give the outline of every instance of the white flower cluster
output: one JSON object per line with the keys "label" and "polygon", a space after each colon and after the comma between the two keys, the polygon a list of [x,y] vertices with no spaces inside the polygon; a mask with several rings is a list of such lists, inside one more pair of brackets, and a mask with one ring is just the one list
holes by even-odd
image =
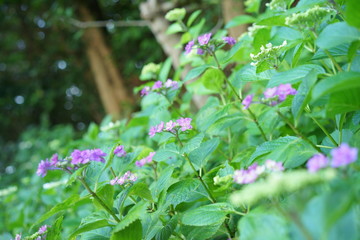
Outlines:
{"label": "white flower cluster", "polygon": [[295,1],[293,0],[273,0],[269,3],[266,3],[266,6],[270,8],[271,10],[286,11],[289,6]]}
{"label": "white flower cluster", "polygon": [[287,45],[287,41],[285,39],[284,41],[281,45],[277,46],[274,46],[270,43],[266,44],[266,46],[261,46],[260,51],[260,52],[256,54],[257,55],[251,53],[250,56],[253,61],[251,64],[253,66],[257,66],[263,62],[265,61],[269,62],[269,63],[277,60],[280,50]]}

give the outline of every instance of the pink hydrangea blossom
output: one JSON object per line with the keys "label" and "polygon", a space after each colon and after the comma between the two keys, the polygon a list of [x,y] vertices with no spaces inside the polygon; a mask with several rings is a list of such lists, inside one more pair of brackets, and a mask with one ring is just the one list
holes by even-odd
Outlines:
{"label": "pink hydrangea blossom", "polygon": [[236,40],[233,38],[228,36],[226,37],[221,38],[227,43],[227,44],[232,45],[236,44]]}
{"label": "pink hydrangea blossom", "polygon": [[247,96],[243,99],[242,104],[244,106],[243,109],[248,109],[250,105],[252,102],[253,96],[255,95],[251,94]]}
{"label": "pink hydrangea blossom", "polygon": [[193,47],[195,43],[194,44],[194,40],[193,40],[189,42],[188,42],[186,46],[185,47],[185,53],[188,54],[191,52]]}
{"label": "pink hydrangea blossom", "polygon": [[174,81],[170,79],[169,79],[164,83],[166,84],[164,84],[166,88],[177,89],[179,88],[178,82],[176,81]]}
{"label": "pink hydrangea blossom", "polygon": [[212,33],[207,33],[198,37],[198,41],[200,45],[200,46],[208,44],[209,41],[212,35]]}
{"label": "pink hydrangea blossom", "polygon": [[147,163],[151,163],[153,160],[153,156],[157,153],[155,152],[150,152],[149,155],[144,158],[140,160],[135,162],[135,165],[139,167],[141,167],[145,165]]}
{"label": "pink hydrangea blossom", "polygon": [[122,157],[126,156],[126,151],[124,150],[124,146],[122,145],[118,146],[117,146],[114,151],[114,154],[118,157]]}
{"label": "pink hydrangea blossom", "polygon": [[156,81],[152,87],[152,90],[154,90],[162,88],[162,82],[160,81]]}
{"label": "pink hydrangea blossom", "polygon": [[160,124],[153,126],[150,128],[149,133],[150,138],[154,137],[156,133],[159,133],[163,131],[164,126],[164,122],[161,122]]}
{"label": "pink hydrangea blossom", "polygon": [[148,95],[150,92],[150,88],[151,87],[147,86],[143,88],[140,93],[142,97],[143,96]]}
{"label": "pink hydrangea blossom", "polygon": [[192,119],[190,118],[181,118],[176,121],[178,123],[181,128],[180,129],[181,131],[185,131],[191,129],[192,129],[192,127],[191,123]]}
{"label": "pink hydrangea blossom", "polygon": [[110,180],[110,184],[113,185],[122,185],[126,183],[135,182],[137,180],[137,176],[132,173],[129,171],[127,171],[123,176],[119,177],[115,177],[114,179]]}
{"label": "pink hydrangea blossom", "polygon": [[48,159],[44,160],[41,160],[41,161],[38,166],[37,172],[36,172],[38,176],[45,177],[47,173],[47,171],[53,169],[52,163],[48,161]]}
{"label": "pink hydrangea blossom", "polygon": [[328,166],[328,160],[326,156],[322,154],[316,154],[310,158],[307,162],[306,166],[307,166],[308,171],[313,173],[318,171],[319,169],[324,168],[327,166]]}
{"label": "pink hydrangea blossom", "polygon": [[332,158],[331,166],[335,168],[347,165],[357,160],[358,154],[358,149],[356,148],[352,148],[346,143],[342,143],[339,147],[331,150],[331,154]]}

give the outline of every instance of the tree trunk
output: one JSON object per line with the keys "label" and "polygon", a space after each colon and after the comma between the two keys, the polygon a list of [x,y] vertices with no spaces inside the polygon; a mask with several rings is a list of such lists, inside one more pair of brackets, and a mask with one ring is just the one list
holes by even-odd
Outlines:
{"label": "tree trunk", "polygon": [[[107,45],[101,29],[97,28],[86,28],[83,37],[86,47],[86,51],[97,88],[99,92],[102,103],[107,114],[110,114],[115,120],[125,115],[125,106],[129,106],[133,101],[132,97],[128,93],[125,87],[124,82],[112,58],[110,49]],[[87,6],[81,2],[79,4],[79,13],[82,21],[94,21],[94,18]]]}
{"label": "tree trunk", "polygon": [[[225,22],[226,23],[233,19],[234,17],[245,14],[244,7],[244,1],[242,0],[223,0],[221,1],[222,7],[222,11]],[[228,30],[230,36],[236,39],[242,34],[247,31],[247,27],[249,27],[245,24],[230,28]]]}

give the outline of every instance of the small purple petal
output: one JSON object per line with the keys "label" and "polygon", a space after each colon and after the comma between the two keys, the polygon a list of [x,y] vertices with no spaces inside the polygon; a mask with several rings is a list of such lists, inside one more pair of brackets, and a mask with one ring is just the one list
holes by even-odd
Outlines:
{"label": "small purple petal", "polygon": [[313,173],[318,171],[319,169],[324,168],[328,165],[328,160],[326,156],[322,154],[316,154],[310,158],[307,162],[306,166],[307,166],[308,171]]}
{"label": "small purple petal", "polygon": [[252,102],[253,96],[255,95],[251,94],[247,96],[246,96],[244,100],[243,98],[242,105],[244,105],[243,109],[248,109],[250,105]]}
{"label": "small purple petal", "polygon": [[206,34],[205,34],[201,36],[198,37],[198,41],[200,45],[200,46],[208,44],[209,41],[211,37],[212,33],[208,33]]}
{"label": "small purple petal", "polygon": [[189,42],[188,42],[186,46],[185,47],[185,53],[188,54],[191,52],[192,48],[194,45],[194,40],[193,40]]}
{"label": "small purple petal", "polygon": [[234,38],[230,37],[223,37],[223,39],[227,44],[232,45],[236,44],[236,40]]}
{"label": "small purple petal", "polygon": [[339,147],[332,150],[331,151],[332,159],[331,166],[335,168],[347,165],[357,160],[358,154],[358,149],[356,148],[352,148],[346,143],[342,143]]}
{"label": "small purple petal", "polygon": [[114,151],[114,154],[118,157],[122,157],[126,156],[126,151],[124,150],[124,146],[122,145],[118,146],[117,146]]}

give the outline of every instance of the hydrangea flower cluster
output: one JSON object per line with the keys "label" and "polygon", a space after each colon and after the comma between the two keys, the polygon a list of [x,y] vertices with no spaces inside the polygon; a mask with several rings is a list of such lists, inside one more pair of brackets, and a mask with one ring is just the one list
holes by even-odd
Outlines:
{"label": "hydrangea flower cluster", "polygon": [[175,90],[179,88],[179,85],[177,81],[174,81],[170,79],[169,79],[164,83],[161,81],[156,81],[153,85],[152,87],[148,86],[144,87],[140,92],[141,96],[143,96],[147,95],[151,92],[161,92],[166,91],[164,92],[171,90]]}
{"label": "hydrangea flower cluster", "polygon": [[295,1],[293,0],[273,0],[269,3],[266,3],[267,8],[268,7],[272,10],[276,10],[283,11],[287,10],[287,8]]}
{"label": "hydrangea flower cluster", "polygon": [[310,9],[309,8],[306,12],[296,13],[295,13],[285,19],[285,24],[289,26],[297,26],[301,29],[306,28],[313,28],[315,24],[316,25],[321,23],[325,18],[336,14],[336,10],[330,8],[324,7],[316,6]]}
{"label": "hydrangea flower cluster", "polygon": [[144,158],[140,160],[135,162],[135,164],[137,167],[141,167],[145,165],[147,163],[151,163],[153,160],[153,156],[157,153],[155,152],[150,152],[149,155]]}
{"label": "hydrangea flower cluster", "polygon": [[165,124],[164,122],[160,122],[160,124],[156,125],[151,127],[149,131],[149,136],[152,137],[153,137],[158,133],[165,131],[173,133],[175,133],[179,130],[183,132],[187,130],[189,130],[193,128],[191,124],[192,119],[190,118],[180,118],[175,121],[175,122],[171,120]]}
{"label": "hydrangea flower cluster", "polygon": [[122,185],[128,183],[135,182],[137,180],[137,176],[132,173],[129,171],[127,171],[123,176],[119,177],[115,177],[114,179],[110,180],[110,184],[113,185]]}
{"label": "hydrangea flower cluster", "polygon": [[277,68],[278,62],[278,58],[281,51],[287,44],[287,43],[286,39],[281,45],[277,46],[273,46],[272,43],[269,43],[264,46],[262,46],[261,45],[260,52],[255,55],[256,54],[251,53],[250,56],[253,61],[253,62],[250,63],[251,65],[256,67],[263,63],[266,63],[273,67]]}
{"label": "hydrangea flower cluster", "polygon": [[[292,88],[292,84],[279,84],[281,85],[275,87],[266,89],[263,94],[264,94],[264,97],[260,102],[270,106],[274,106],[286,100],[287,96],[290,95],[294,95],[297,93],[296,89]],[[254,103],[253,100],[254,95],[250,94],[243,99],[242,104],[244,109],[248,109],[251,104]]]}
{"label": "hydrangea flower cluster", "polygon": [[100,149],[92,149],[80,150],[76,149],[71,153],[70,157],[66,157],[65,159],[59,159],[58,154],[53,155],[50,160],[46,159],[47,160],[41,160],[38,166],[37,173],[38,176],[45,177],[48,170],[77,169],[79,165],[88,163],[91,161],[101,162],[105,162],[104,156],[108,155]]}
{"label": "hydrangea flower cluster", "polygon": [[259,166],[256,162],[250,166],[245,170],[246,169],[235,170],[234,173],[233,178],[235,183],[242,184],[247,184],[255,182],[258,178],[264,174],[274,172],[279,172],[284,170],[284,168],[281,162],[277,162],[272,160],[266,160],[264,165]]}
{"label": "hydrangea flower cluster", "polygon": [[197,49],[197,54],[202,55],[206,52],[214,52],[215,49],[225,43],[230,45],[234,45],[237,41],[233,38],[228,36],[222,38],[222,40],[211,40],[212,33],[207,33],[202,35],[197,38],[197,44],[194,39],[186,44],[185,49],[185,54],[189,54],[191,53],[193,49]]}
{"label": "hydrangea flower cluster", "polygon": [[118,146],[117,146],[114,151],[114,154],[118,157],[122,157],[126,156],[126,151],[124,150],[124,146],[122,145]]}
{"label": "hydrangea flower cluster", "polygon": [[350,164],[356,161],[358,157],[358,149],[356,148],[351,148],[347,143],[343,143],[337,148],[332,149],[330,153],[331,155],[331,160],[324,155],[322,154],[316,154],[311,158],[308,161],[306,165],[308,169],[308,171],[313,173],[316,172],[321,169],[329,166],[329,165],[334,168],[336,168]]}
{"label": "hydrangea flower cluster", "polygon": [[[48,226],[46,225],[44,225],[40,227],[38,231],[29,237],[24,238],[26,239],[43,240],[47,239],[46,238],[46,234],[48,230]],[[20,240],[22,239],[22,235],[21,234],[17,234],[14,239],[15,240]]]}

